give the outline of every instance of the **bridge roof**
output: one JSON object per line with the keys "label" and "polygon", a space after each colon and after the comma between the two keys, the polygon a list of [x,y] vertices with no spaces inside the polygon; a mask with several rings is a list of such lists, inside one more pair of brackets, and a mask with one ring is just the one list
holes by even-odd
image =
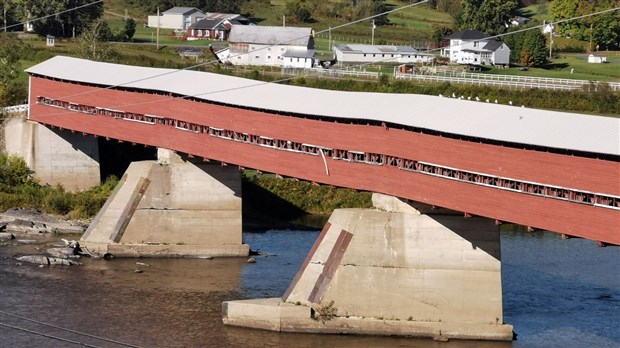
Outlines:
{"label": "bridge roof", "polygon": [[164,91],[227,104],[261,109],[330,117],[376,120],[467,136],[554,148],[615,155],[620,155],[620,118],[615,118],[551,111],[425,95],[335,91],[283,85],[197,71],[139,67],[98,62],[62,56],[57,56],[25,70],[29,73],[72,81],[112,86],[120,86]]}

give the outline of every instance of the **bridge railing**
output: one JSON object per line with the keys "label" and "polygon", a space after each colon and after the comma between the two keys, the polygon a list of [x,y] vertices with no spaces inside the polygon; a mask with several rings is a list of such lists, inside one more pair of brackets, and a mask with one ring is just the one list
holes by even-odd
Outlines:
{"label": "bridge railing", "polygon": [[20,113],[27,112],[28,110],[29,104],[20,104],[22,105],[17,105],[5,107],[1,109],[4,113],[9,113],[7,114],[16,113]]}

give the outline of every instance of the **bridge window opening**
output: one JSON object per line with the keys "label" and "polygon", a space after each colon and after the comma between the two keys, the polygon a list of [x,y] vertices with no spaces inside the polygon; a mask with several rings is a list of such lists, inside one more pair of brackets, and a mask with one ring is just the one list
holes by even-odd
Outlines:
{"label": "bridge window opening", "polygon": [[160,116],[151,115],[128,112],[58,100],[37,95],[36,102],[48,106],[86,114],[97,115],[130,121],[134,121],[152,125],[157,124],[175,127],[179,129],[205,134],[229,140],[242,142],[281,150],[314,155],[318,155],[321,149],[323,154],[336,160],[341,159],[347,161],[378,165],[387,164],[401,169],[469,183],[540,196],[620,210],[620,197],[600,194],[571,189],[515,180],[461,170],[387,155],[341,149],[321,148],[315,145],[306,144],[227,130],[202,125]]}

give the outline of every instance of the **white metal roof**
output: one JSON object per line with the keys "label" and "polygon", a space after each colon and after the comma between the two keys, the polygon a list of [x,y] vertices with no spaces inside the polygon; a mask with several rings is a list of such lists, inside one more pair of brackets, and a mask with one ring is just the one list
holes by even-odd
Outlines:
{"label": "white metal roof", "polygon": [[295,27],[261,26],[247,25],[233,25],[228,40],[231,43],[248,43],[274,45],[305,46],[309,48],[312,31],[312,28]]}
{"label": "white metal roof", "polygon": [[335,91],[276,84],[216,74],[194,71],[129,66],[98,62],[62,56],[57,56],[25,70],[30,73],[67,80],[113,86],[118,85],[171,92],[217,102],[263,109],[332,117],[377,120],[461,135],[518,143],[605,154],[620,155],[620,118],[605,117],[543,110],[425,95]]}

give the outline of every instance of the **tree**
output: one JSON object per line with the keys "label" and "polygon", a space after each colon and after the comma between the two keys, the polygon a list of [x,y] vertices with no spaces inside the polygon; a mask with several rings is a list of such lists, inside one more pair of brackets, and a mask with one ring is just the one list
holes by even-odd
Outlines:
{"label": "tree", "polygon": [[134,19],[130,18],[128,18],[125,22],[124,30],[123,35],[123,39],[127,41],[131,41],[135,33],[136,29],[136,23]]}
{"label": "tree", "polygon": [[[87,27],[95,20],[100,18],[103,14],[103,2],[96,3],[91,5],[92,0],[48,0],[44,1],[34,0],[13,0],[17,17],[24,21],[30,17],[33,18],[44,17],[51,14],[56,14],[56,15],[38,20],[33,23],[34,31],[39,35],[44,36],[49,34],[61,37],[75,37],[80,35],[82,30]],[[77,7],[81,8],[70,11],[66,11]]]}
{"label": "tree", "polygon": [[522,65],[530,67],[537,67],[546,63],[547,50],[546,47],[546,37],[538,30],[530,30],[525,34],[521,49],[520,60],[519,60]]}
{"label": "tree", "polygon": [[460,29],[476,29],[481,31],[490,35],[495,35],[503,33],[507,31],[508,24],[518,7],[518,3],[514,0],[463,0],[461,11],[457,14],[458,18],[456,19]]}
{"label": "tree", "polygon": [[284,14],[289,21],[295,23],[307,23],[311,21],[312,17],[310,12],[305,6],[305,1],[299,0],[295,0],[291,1],[286,1],[285,6]]}
{"label": "tree", "polygon": [[446,36],[447,36],[453,33],[453,30],[450,28],[442,25],[438,25],[437,24],[433,25],[433,30],[431,36],[432,41],[438,44],[442,42]]}
{"label": "tree", "polygon": [[[549,9],[554,21],[559,21],[569,19],[577,16],[577,10],[580,0],[553,0],[550,5]],[[555,29],[557,34],[563,36],[576,36],[580,30],[577,20],[557,24]]]}
{"label": "tree", "polygon": [[18,55],[19,49],[14,39],[7,34],[0,34],[0,89],[5,90],[13,80],[17,77],[19,69],[19,57]]}
{"label": "tree", "polygon": [[113,35],[106,21],[100,19],[92,23],[91,26],[84,30],[80,38],[80,51],[79,53],[82,58],[98,61],[108,61],[115,57],[116,53],[107,42],[113,37]]}

